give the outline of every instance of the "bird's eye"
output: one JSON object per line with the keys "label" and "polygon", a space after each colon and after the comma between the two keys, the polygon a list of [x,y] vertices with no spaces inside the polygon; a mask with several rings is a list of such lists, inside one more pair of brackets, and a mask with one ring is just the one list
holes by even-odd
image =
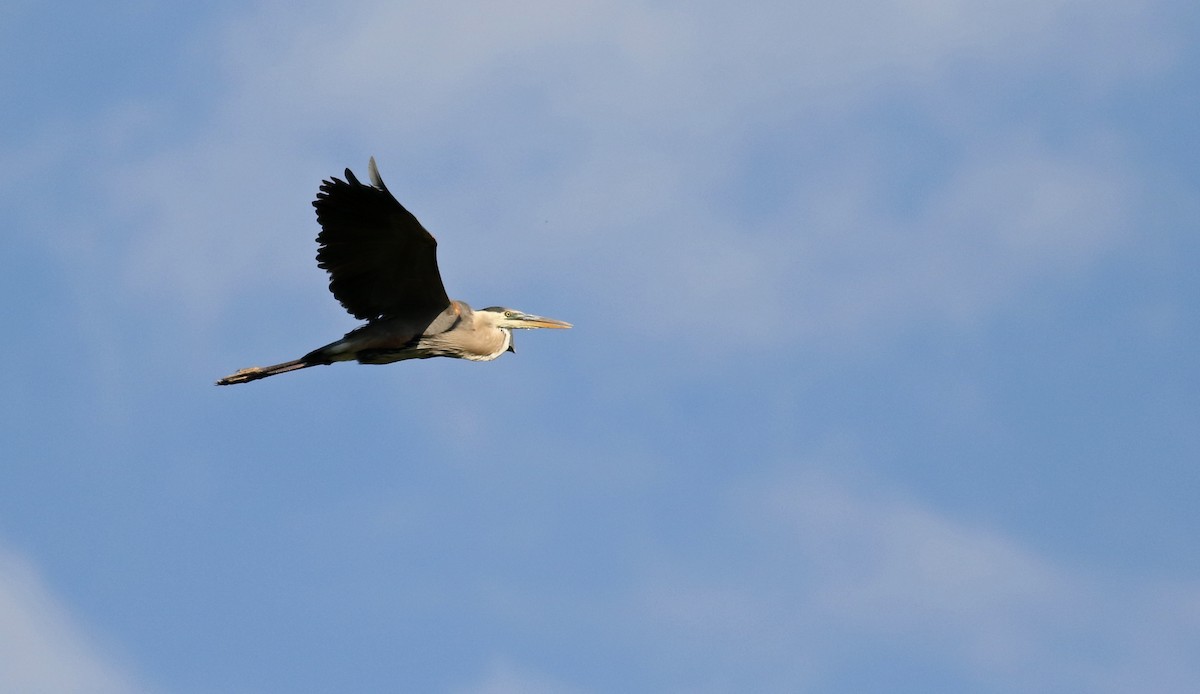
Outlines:
{"label": "bird's eye", "polygon": [[515,318],[516,316],[516,312],[512,311],[505,311],[505,314],[504,314],[506,318]]}

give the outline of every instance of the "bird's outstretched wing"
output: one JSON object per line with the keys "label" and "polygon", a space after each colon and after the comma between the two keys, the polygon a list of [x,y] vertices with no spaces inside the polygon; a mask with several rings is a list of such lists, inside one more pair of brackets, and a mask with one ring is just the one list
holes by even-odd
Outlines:
{"label": "bird's outstretched wing", "polygon": [[368,168],[373,186],[361,183],[348,168],[345,172],[346,182],[334,177],[323,182],[313,204],[322,229],[318,236],[317,264],[330,274],[330,290],[345,309],[358,319],[370,320],[382,317],[417,317],[437,314],[450,304],[436,261],[436,241],[414,216],[399,203],[382,182],[372,157]]}

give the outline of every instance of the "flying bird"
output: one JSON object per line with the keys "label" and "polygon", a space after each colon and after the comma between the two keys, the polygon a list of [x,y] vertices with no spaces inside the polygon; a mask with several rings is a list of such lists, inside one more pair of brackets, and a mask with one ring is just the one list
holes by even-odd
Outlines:
{"label": "flying bird", "polygon": [[247,367],[217,381],[217,385],[239,384],[309,367],[353,360],[363,364],[385,364],[403,360],[448,357],[488,362],[513,349],[513,329],[570,328],[572,324],[499,306],[475,310],[464,302],[447,298],[436,260],[436,240],[387,189],[372,157],[369,163],[370,186],[362,183],[346,168],[344,181],[334,177],[323,181],[313,203],[319,224],[317,264],[330,275],[329,290],[348,312],[366,323],[340,339],[294,360],[266,367]]}

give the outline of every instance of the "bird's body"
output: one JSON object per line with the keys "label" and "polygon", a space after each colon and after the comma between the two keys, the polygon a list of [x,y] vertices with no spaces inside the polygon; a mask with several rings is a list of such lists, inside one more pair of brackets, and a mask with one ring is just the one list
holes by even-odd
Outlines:
{"label": "bird's body", "polygon": [[365,364],[384,364],[410,359],[449,357],[487,362],[512,349],[512,329],[572,327],[567,323],[500,307],[473,310],[467,303],[447,298],[436,262],[436,241],[386,189],[371,158],[369,169],[373,186],[364,185],[347,169],[345,182],[335,178],[323,182],[314,205],[322,230],[318,237],[318,265],[330,273],[330,290],[351,314],[368,322],[332,343],[319,348],[298,359],[267,367],[249,367],[217,381],[218,386],[241,383],[308,367],[350,360]]}

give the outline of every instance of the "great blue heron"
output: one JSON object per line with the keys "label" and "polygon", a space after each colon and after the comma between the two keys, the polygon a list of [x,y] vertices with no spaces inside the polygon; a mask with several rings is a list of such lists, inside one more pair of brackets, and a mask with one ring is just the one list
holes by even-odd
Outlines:
{"label": "great blue heron", "polygon": [[335,177],[322,182],[314,204],[319,225],[317,262],[330,276],[329,290],[348,312],[367,323],[334,342],[310,352],[298,359],[266,367],[248,367],[217,381],[217,385],[243,383],[299,369],[345,361],[374,364],[435,357],[453,357],[485,362],[513,349],[512,329],[571,328],[569,323],[501,307],[473,310],[465,302],[448,299],[436,261],[436,239],[386,189],[372,157],[369,164],[370,186],[361,183],[348,168],[345,182]]}

